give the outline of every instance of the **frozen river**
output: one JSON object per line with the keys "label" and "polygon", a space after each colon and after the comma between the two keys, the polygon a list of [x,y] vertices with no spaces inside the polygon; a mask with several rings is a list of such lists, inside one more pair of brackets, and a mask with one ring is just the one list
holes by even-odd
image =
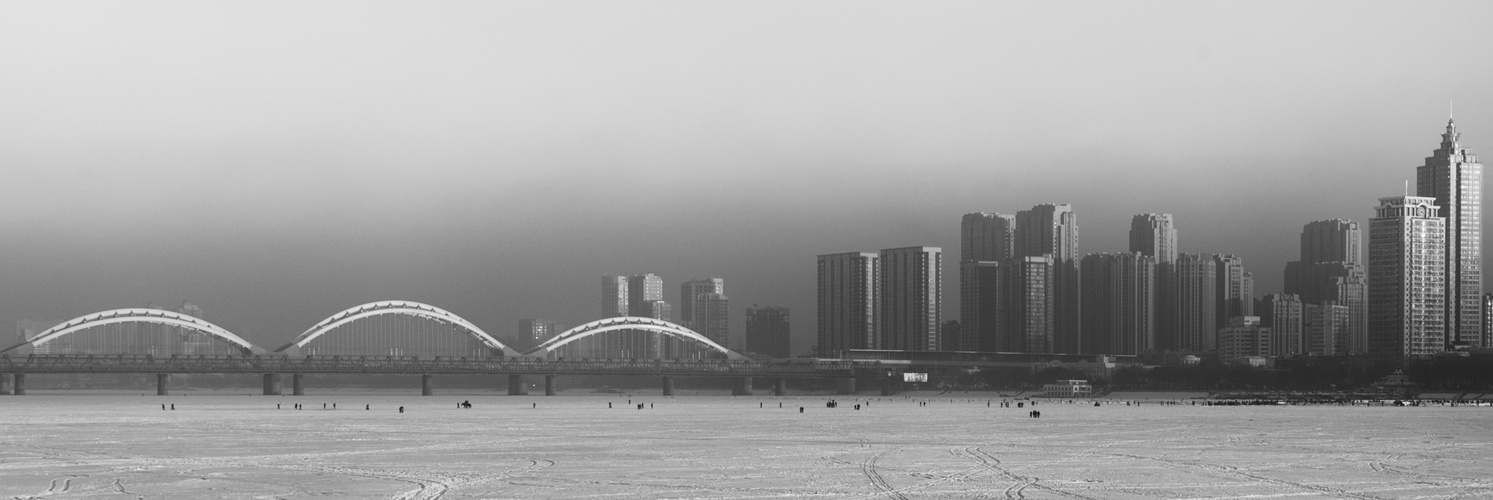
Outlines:
{"label": "frozen river", "polygon": [[[731,499],[796,498],[852,499],[899,498],[1493,498],[1493,407],[1231,407],[1040,403],[1041,419],[1028,418],[1029,408],[986,407],[986,399],[841,397],[838,409],[824,407],[830,396],[756,397],[597,394],[549,397],[460,394],[422,397],[394,392],[283,397],[238,395],[130,396],[37,391],[29,396],[0,396],[0,498],[720,498]],[[471,400],[474,409],[457,409],[461,400]]]}

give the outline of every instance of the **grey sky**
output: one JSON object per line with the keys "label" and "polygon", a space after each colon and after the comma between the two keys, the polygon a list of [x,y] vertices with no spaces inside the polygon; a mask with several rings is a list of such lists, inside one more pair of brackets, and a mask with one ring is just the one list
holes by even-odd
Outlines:
{"label": "grey sky", "polygon": [[946,249],[945,317],[954,319],[958,216],[971,211],[1014,212],[1039,203],[1073,203],[1080,216],[1080,251],[1123,251],[1131,213],[1173,212],[1183,252],[1235,252],[1255,275],[1259,294],[1279,290],[1284,262],[1295,258],[1300,225],[1323,217],[1365,219],[1378,197],[1396,195],[1437,143],[1452,99],[1465,143],[1477,153],[1493,153],[1493,5],[1486,2],[1354,2],[916,2],[142,3],[0,2],[0,161],[7,190],[0,202],[0,320],[71,317],[110,308],[197,301],[212,321],[274,345],[340,309],[380,298],[425,301],[452,311],[495,333],[507,333],[525,316],[584,322],[599,314],[599,276],[653,272],[665,277],[670,301],[684,279],[725,277],[737,336],[745,305],[777,303],[792,307],[797,349],[814,342],[814,255],[917,245]]}

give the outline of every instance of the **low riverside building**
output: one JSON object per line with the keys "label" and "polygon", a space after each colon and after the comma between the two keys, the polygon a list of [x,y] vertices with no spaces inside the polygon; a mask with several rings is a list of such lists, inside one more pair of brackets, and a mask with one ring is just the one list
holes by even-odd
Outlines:
{"label": "low riverside building", "polygon": [[1093,392],[1092,386],[1085,380],[1058,380],[1053,383],[1043,385],[1043,396],[1053,398],[1064,398],[1087,397],[1091,396]]}

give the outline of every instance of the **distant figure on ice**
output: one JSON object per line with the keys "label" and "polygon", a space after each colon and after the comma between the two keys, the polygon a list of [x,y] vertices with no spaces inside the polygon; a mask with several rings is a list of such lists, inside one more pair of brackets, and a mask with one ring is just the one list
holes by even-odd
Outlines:
{"label": "distant figure on ice", "polygon": [[461,408],[468,409],[472,408],[472,404],[468,400],[464,400],[463,402],[458,405]]}
{"label": "distant figure on ice", "polygon": [[403,412],[404,414],[404,408],[405,407],[401,406],[398,408],[398,412],[402,414]]}

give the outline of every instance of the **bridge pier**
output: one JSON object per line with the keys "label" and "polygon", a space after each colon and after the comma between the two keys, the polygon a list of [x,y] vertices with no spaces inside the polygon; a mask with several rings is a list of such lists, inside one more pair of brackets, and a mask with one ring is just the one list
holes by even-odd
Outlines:
{"label": "bridge pier", "polygon": [[555,396],[557,392],[555,384],[557,376],[553,374],[546,374],[545,377],[545,396]]}
{"label": "bridge pier", "polygon": [[169,374],[165,373],[156,373],[157,389],[157,396],[163,396],[168,395],[168,384]]}
{"label": "bridge pier", "polygon": [[777,377],[774,382],[773,393],[774,396],[784,396],[786,393],[786,378],[782,377]]}
{"label": "bridge pier", "polygon": [[421,374],[421,396],[433,396],[433,374]]}
{"label": "bridge pier", "polygon": [[527,395],[527,388],[523,376],[519,374],[510,374],[508,377],[508,395]]}
{"label": "bridge pier", "polygon": [[857,391],[856,382],[854,377],[838,377],[836,380],[837,394],[846,395],[855,394]]}
{"label": "bridge pier", "polygon": [[664,376],[662,384],[663,384],[663,396],[674,396],[674,390],[673,377],[669,376]]}
{"label": "bridge pier", "polygon": [[748,396],[753,395],[753,378],[748,376],[749,377],[740,377],[736,386],[733,391],[733,395]]}
{"label": "bridge pier", "polygon": [[25,373],[15,373],[13,376],[13,382],[12,395],[24,395],[26,394],[24,386],[25,378]]}
{"label": "bridge pier", "polygon": [[881,382],[880,394],[883,396],[889,396],[894,395],[897,391],[897,381],[891,378],[884,378]]}
{"label": "bridge pier", "polygon": [[279,373],[267,373],[263,375],[263,395],[282,395],[281,379]]}
{"label": "bridge pier", "polygon": [[303,374],[299,373],[294,373],[292,376],[292,394],[295,396],[304,396],[303,383]]}
{"label": "bridge pier", "polygon": [[12,381],[12,375],[9,373],[0,374],[0,395],[11,395],[13,390]]}

